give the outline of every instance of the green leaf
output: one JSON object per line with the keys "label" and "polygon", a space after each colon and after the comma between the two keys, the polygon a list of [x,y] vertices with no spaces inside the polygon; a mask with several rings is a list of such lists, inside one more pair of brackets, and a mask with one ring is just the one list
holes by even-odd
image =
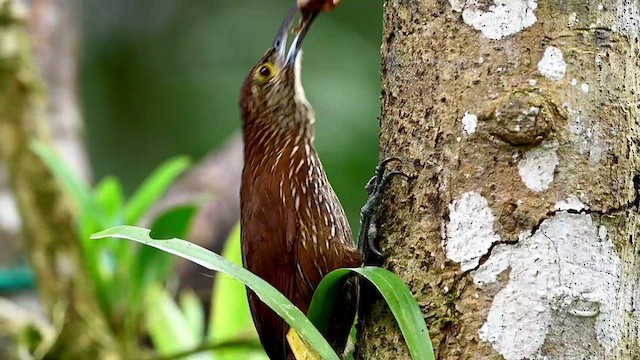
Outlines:
{"label": "green leaf", "polygon": [[328,324],[328,315],[334,307],[337,298],[336,293],[342,289],[342,283],[355,273],[372,283],[385,300],[396,320],[404,337],[413,359],[436,360],[424,317],[409,288],[397,275],[385,269],[377,267],[362,267],[364,268],[342,269],[335,270],[325,276],[317,288],[313,298],[307,315],[321,333],[325,334],[329,331]]}
{"label": "green leaf", "polygon": [[82,213],[89,212],[102,222],[105,217],[102,211],[96,203],[89,187],[81,181],[79,177],[67,165],[58,153],[55,152],[53,148],[42,142],[38,141],[33,141],[30,145],[31,149],[37,154],[52,172],[56,178],[69,193],[81,208]]}
{"label": "green leaf", "polygon": [[[214,278],[213,296],[211,306],[211,319],[209,329],[209,338],[211,343],[215,344],[241,340],[259,339],[254,326],[248,304],[246,288],[239,282],[223,274],[219,274]],[[231,261],[238,266],[242,266],[242,260],[240,242],[240,226],[236,225],[226,242],[222,253],[223,257]],[[254,349],[232,348],[216,352],[216,360],[235,359],[247,359],[251,353],[256,353]]]}
{"label": "green leaf", "polygon": [[[134,271],[132,273],[132,284],[135,294],[141,293],[145,288],[154,283],[166,280],[174,267],[175,262],[175,258],[169,254],[149,246],[139,247],[135,261]],[[184,206],[171,209],[156,218],[151,227],[151,233],[154,234],[154,238],[159,238],[182,237],[186,235],[192,220],[197,210],[196,206]]]}
{"label": "green leaf", "polygon": [[127,205],[125,211],[125,224],[135,224],[141,217],[163,194],[179,175],[183,173],[190,165],[190,160],[186,157],[176,157],[168,160],[162,164],[149,176],[132,196]]}
{"label": "green leaf", "polygon": [[180,239],[156,240],[149,237],[150,230],[129,226],[122,226],[103,231],[93,235],[91,239],[98,239],[112,237],[127,239],[142,243],[182,257],[209,269],[221,272],[238,280],[255,292],[260,299],[297,331],[302,339],[326,360],[338,360],[338,357],[326,340],[300,310],[293,305],[289,300],[276,289],[265,281],[247,270],[216,254],[196,245]]}
{"label": "green leaf", "polygon": [[201,301],[193,291],[187,290],[180,293],[180,306],[185,319],[194,336],[198,339],[200,343],[204,343],[205,323],[205,313]]}
{"label": "green leaf", "polygon": [[[246,290],[242,284],[229,277],[219,274],[214,281],[210,329],[209,331],[211,342],[216,343],[238,339],[252,333],[256,335],[248,305]],[[240,232],[240,227],[236,226],[229,237],[222,252],[223,257],[241,267]]]}
{"label": "green leaf", "polygon": [[198,209],[197,206],[191,204],[171,208],[155,218],[151,227],[151,234],[152,238],[162,238],[183,237],[187,234],[193,219]]}
{"label": "green leaf", "polygon": [[124,196],[121,184],[114,176],[107,176],[99,182],[94,191],[96,200],[100,207],[103,209],[108,222],[105,224],[101,224],[103,227],[114,226],[122,224],[122,215],[124,204]]}
{"label": "green leaf", "polygon": [[[117,298],[127,303],[128,299],[122,299],[122,291],[118,289],[128,286],[128,281],[112,281],[114,276],[118,276],[118,271],[127,275],[123,276],[119,277],[127,279],[130,275],[132,266],[134,262],[134,248],[129,244],[115,239],[111,239],[100,244],[100,246],[93,249],[98,255],[97,259],[104,274],[109,276],[104,278],[107,281],[105,285],[110,287],[111,298],[110,303]],[[94,197],[96,202],[103,212],[104,216],[104,223],[99,224],[100,228],[110,227],[122,224],[123,218],[124,196],[120,182],[114,177],[108,176],[99,182],[94,191]]]}
{"label": "green leaf", "polygon": [[[174,353],[187,349],[196,347],[201,344],[201,339],[194,334],[188,320],[182,313],[178,306],[167,292],[167,291],[159,286],[155,286],[148,291],[147,304],[147,329],[158,353],[165,356]],[[185,359],[200,360],[209,359],[206,353],[200,353],[183,358]]]}
{"label": "green leaf", "polygon": [[[101,228],[114,225],[109,221],[106,211],[101,207],[92,191],[68,166],[58,153],[51,146],[39,141],[33,141],[30,145],[32,149],[42,160],[60,183],[63,188],[69,195],[75,206],[79,207],[79,216],[77,222],[80,241],[83,247],[87,268],[98,292],[102,303],[109,307],[109,298],[114,296],[107,283],[112,273],[112,266],[105,261],[104,252],[104,246],[88,240],[90,234]],[[103,183],[102,192],[114,191],[112,184]]]}

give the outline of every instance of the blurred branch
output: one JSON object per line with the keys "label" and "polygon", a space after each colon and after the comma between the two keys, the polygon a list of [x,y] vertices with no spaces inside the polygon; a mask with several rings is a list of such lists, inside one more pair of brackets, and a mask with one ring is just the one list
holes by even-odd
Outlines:
{"label": "blurred branch", "polygon": [[[78,69],[78,37],[79,20],[77,12],[79,8],[79,0],[26,0],[22,2],[28,6],[27,24],[34,46],[33,51],[36,59],[37,67],[44,78],[50,99],[47,106],[48,117],[54,142],[72,169],[84,180],[90,180],[90,171],[83,141],[83,128],[81,119],[77,85]],[[0,160],[0,215],[0,240],[3,250],[0,256],[0,267],[11,267],[19,265],[24,259],[19,235],[21,224],[15,204],[15,200],[9,188],[4,164]]]}
{"label": "blurred branch", "polygon": [[83,180],[88,181],[91,177],[89,165],[85,149],[83,135],[84,131],[80,108],[78,91],[79,21],[80,0],[31,0],[27,25],[31,36],[36,63],[48,90],[49,102],[47,107],[53,141],[69,165]]}
{"label": "blurred branch", "polygon": [[21,249],[19,235],[21,224],[20,218],[16,207],[15,200],[9,188],[9,182],[5,167],[0,161],[0,215],[0,242],[3,250],[0,254],[0,267],[6,267],[18,265]]}
{"label": "blurred branch", "polygon": [[29,146],[31,139],[50,141],[45,91],[32,57],[30,42],[25,23],[25,10],[14,1],[0,0],[0,156],[7,168],[10,182],[22,219],[24,243],[36,275],[42,300],[53,317],[63,319],[59,335],[48,356],[67,359],[100,359],[118,350],[110,335],[90,282],[83,270],[82,254],[74,227],[72,214],[59,186],[48,169]]}
{"label": "blurred branch", "polygon": [[[55,331],[46,318],[32,310],[19,305],[7,299],[0,297],[0,336],[5,336],[14,337],[29,331],[34,331],[40,339],[40,348],[45,349],[48,345],[50,346],[55,339]],[[0,355],[7,359],[10,355],[2,352],[0,348]],[[38,348],[35,353],[40,352]]]}

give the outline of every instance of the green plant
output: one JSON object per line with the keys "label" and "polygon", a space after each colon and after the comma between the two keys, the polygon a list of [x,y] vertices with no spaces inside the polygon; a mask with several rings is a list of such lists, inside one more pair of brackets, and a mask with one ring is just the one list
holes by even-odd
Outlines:
{"label": "green plant", "polygon": [[[78,232],[89,271],[103,308],[114,330],[120,332],[124,341],[137,342],[144,333],[148,334],[160,359],[181,359],[198,360],[214,358],[223,360],[241,358],[266,359],[259,346],[246,301],[245,285],[253,290],[295,329],[304,342],[324,359],[338,359],[322,335],[326,333],[328,312],[341,283],[354,273],[371,282],[383,296],[397,320],[414,359],[434,359],[433,352],[424,319],[408,288],[396,275],[383,269],[370,267],[336,270],[323,279],[317,290],[307,316],[300,311],[273,287],[240,266],[239,228],[235,230],[230,237],[223,253],[227,259],[183,240],[153,240],[150,234],[157,238],[183,237],[195,210],[194,206],[174,208],[157,217],[150,230],[119,225],[137,223],[177,177],[189,166],[189,161],[182,157],[167,161],[149,176],[137,191],[126,201],[119,181],[112,177],[103,178],[93,190],[80,181],[53,150],[37,142],[33,147],[62,183],[78,210]],[[212,318],[207,328],[204,323],[204,312],[200,303],[193,293],[181,293],[177,302],[162,285],[172,271],[173,259],[168,253],[177,255],[224,274],[216,279],[212,304]],[[130,239],[150,246],[145,246],[119,241],[115,238]],[[89,238],[108,238],[99,242],[89,241]],[[92,236],[99,229],[113,227]]]}
{"label": "green plant", "polygon": [[[258,335],[255,329],[248,305],[246,288],[243,284],[228,276],[218,274],[215,279],[211,307],[211,317],[207,337],[208,342],[212,344],[221,344],[231,342],[238,342],[246,344],[259,343]],[[250,346],[245,346],[216,351],[215,360],[256,359],[269,360],[261,347],[257,350]],[[242,266],[242,259],[240,243],[240,228],[238,224],[230,235],[225,245],[222,256],[238,266]]]}
{"label": "green plant", "polygon": [[[154,308],[149,311],[147,327],[159,359],[165,360],[169,359],[198,360],[204,359],[229,360],[241,359],[268,360],[259,342],[248,307],[245,287],[231,278],[219,275],[214,278],[211,318],[207,327],[204,322],[204,311],[200,302],[193,293],[182,293],[178,303],[159,289],[154,289]],[[240,239],[239,227],[236,227],[227,240],[222,253],[223,257],[236,264],[241,264]]]}
{"label": "green plant", "polygon": [[[35,142],[31,146],[47,165],[68,194],[77,212],[77,229],[85,263],[102,308],[114,332],[130,347],[137,347],[145,331],[142,327],[143,319],[148,315],[149,309],[154,309],[170,297],[161,285],[172,272],[174,258],[165,253],[149,247],[118,241],[114,239],[101,242],[89,241],[90,235],[101,229],[124,224],[136,224],[160,198],[177,177],[189,167],[190,161],[185,157],[173,158],[160,165],[126,201],[120,181],[113,177],[105,177],[92,189],[80,180],[55,151],[43,143]],[[158,236],[184,236],[195,210],[195,206],[185,206],[178,208],[170,209],[156,218],[151,226],[152,232]]]}
{"label": "green plant", "polygon": [[323,359],[338,360],[337,356],[320,332],[328,330],[326,324],[329,306],[334,297],[334,293],[339,290],[339,285],[351,272],[356,273],[374,285],[383,296],[399,324],[413,359],[428,360],[435,359],[427,328],[418,306],[406,285],[394,274],[382,268],[368,267],[353,269],[339,269],[329,274],[320,284],[312,302],[308,318],[285,297],[269,284],[249,271],[218,255],[196,245],[180,239],[157,240],[150,237],[150,230],[128,226],[119,226],[92,235],[91,239],[105,239],[118,238],[131,240],[177,255],[207,268],[230,276],[239,281],[252,290],[293,328],[304,342]]}

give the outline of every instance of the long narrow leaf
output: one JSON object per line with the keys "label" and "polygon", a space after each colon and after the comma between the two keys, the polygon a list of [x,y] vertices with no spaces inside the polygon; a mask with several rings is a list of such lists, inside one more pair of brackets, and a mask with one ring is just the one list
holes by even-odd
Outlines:
{"label": "long narrow leaf", "polygon": [[[146,300],[149,305],[149,310],[147,313],[147,327],[150,337],[159,353],[164,356],[181,351],[185,349],[194,348],[200,345],[202,340],[192,329],[188,319],[183,314],[178,306],[167,292],[159,286],[154,286],[147,294],[148,298]],[[207,360],[210,358],[204,353],[197,353],[183,359],[188,360]]]}
{"label": "long narrow leaf", "polygon": [[[228,341],[237,340],[248,335],[252,335],[257,339],[257,333],[255,332],[247,300],[246,290],[244,286],[233,279],[227,276],[221,274],[214,279],[213,296],[212,300],[211,317],[209,336],[212,343],[218,343]],[[241,266],[240,235],[240,231],[239,226],[236,226],[226,241],[222,254],[227,259],[237,265]]]}
{"label": "long narrow leaf", "polygon": [[106,217],[107,223],[102,225],[103,227],[114,226],[122,223],[122,212],[124,201],[124,196],[121,184],[118,179],[112,176],[108,176],[103,179],[95,186],[94,195],[94,199],[103,210]]}
{"label": "long narrow leaf", "polygon": [[192,290],[186,290],[181,292],[179,299],[179,304],[185,319],[188,323],[189,327],[200,343],[204,343],[205,323],[205,313],[201,302],[197,295]]}
{"label": "long narrow leaf", "polygon": [[30,145],[31,149],[38,155],[51,171],[57,179],[68,192],[81,208],[81,212],[91,212],[99,221],[104,222],[105,215],[100,207],[96,203],[93,197],[92,192],[88,186],[82,182],[82,181],[64,161],[60,155],[51,147],[39,141],[33,141]]}
{"label": "long narrow leaf", "polygon": [[[209,327],[208,337],[211,343],[215,344],[233,341],[253,339],[258,340],[258,336],[253,323],[247,299],[247,294],[245,286],[224,274],[218,274],[214,280],[213,295],[211,303],[211,317]],[[222,254],[225,258],[241,267],[242,261],[240,238],[240,228],[237,224],[226,241]],[[250,354],[256,354],[255,349],[245,348],[235,348],[221,351],[215,354],[215,360],[225,360],[246,359],[250,358]],[[262,351],[263,359],[268,359]]]}
{"label": "long narrow leaf", "polygon": [[135,224],[140,218],[163,194],[176,178],[186,170],[190,164],[190,160],[186,157],[176,157],[168,160],[162,164],[149,176],[132,196],[127,205],[125,211],[125,223],[130,224]]}
{"label": "long narrow leaf", "polygon": [[247,270],[231,262],[216,254],[196,245],[180,239],[154,240],[149,235],[150,231],[146,229],[128,226],[121,226],[94,234],[91,238],[96,239],[113,237],[131,240],[163,250],[196,263],[206,268],[224,273],[235,278],[255,292],[260,299],[297,331],[301,338],[325,359],[330,360],[338,360],[338,357],[326,340],[300,310],[293,305],[284,295],[265,281]]}
{"label": "long narrow leaf", "polygon": [[321,333],[325,334],[329,331],[328,324],[328,317],[335,304],[336,292],[341,291],[343,282],[350,276],[356,273],[373,284],[382,295],[399,325],[413,359],[426,360],[436,360],[426,324],[423,316],[407,285],[395,274],[385,269],[376,267],[362,267],[364,268],[342,269],[335,270],[324,277],[316,290],[307,315]]}

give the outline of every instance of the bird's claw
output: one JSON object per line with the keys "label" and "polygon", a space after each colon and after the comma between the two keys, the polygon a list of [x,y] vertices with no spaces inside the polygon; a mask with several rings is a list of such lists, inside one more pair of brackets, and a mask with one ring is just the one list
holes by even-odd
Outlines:
{"label": "bird's claw", "polygon": [[[361,210],[361,227],[359,237],[359,246],[364,255],[366,261],[367,255],[366,250],[374,254],[378,257],[382,257],[381,253],[375,246],[374,242],[377,236],[377,219],[375,215],[375,210],[379,204],[383,194],[394,178],[400,176],[410,179],[408,175],[400,171],[393,171],[385,174],[388,164],[395,162],[402,162],[398,157],[389,157],[381,161],[376,168],[374,176],[370,179],[365,188],[369,196],[368,200]],[[366,243],[368,249],[365,249],[365,244]]]}
{"label": "bird's claw", "polygon": [[400,158],[394,157],[389,157],[384,159],[377,165],[375,170],[374,175],[367,183],[365,187],[366,191],[370,195],[375,191],[376,187],[382,183],[385,171],[388,164],[394,162],[401,162]]}

